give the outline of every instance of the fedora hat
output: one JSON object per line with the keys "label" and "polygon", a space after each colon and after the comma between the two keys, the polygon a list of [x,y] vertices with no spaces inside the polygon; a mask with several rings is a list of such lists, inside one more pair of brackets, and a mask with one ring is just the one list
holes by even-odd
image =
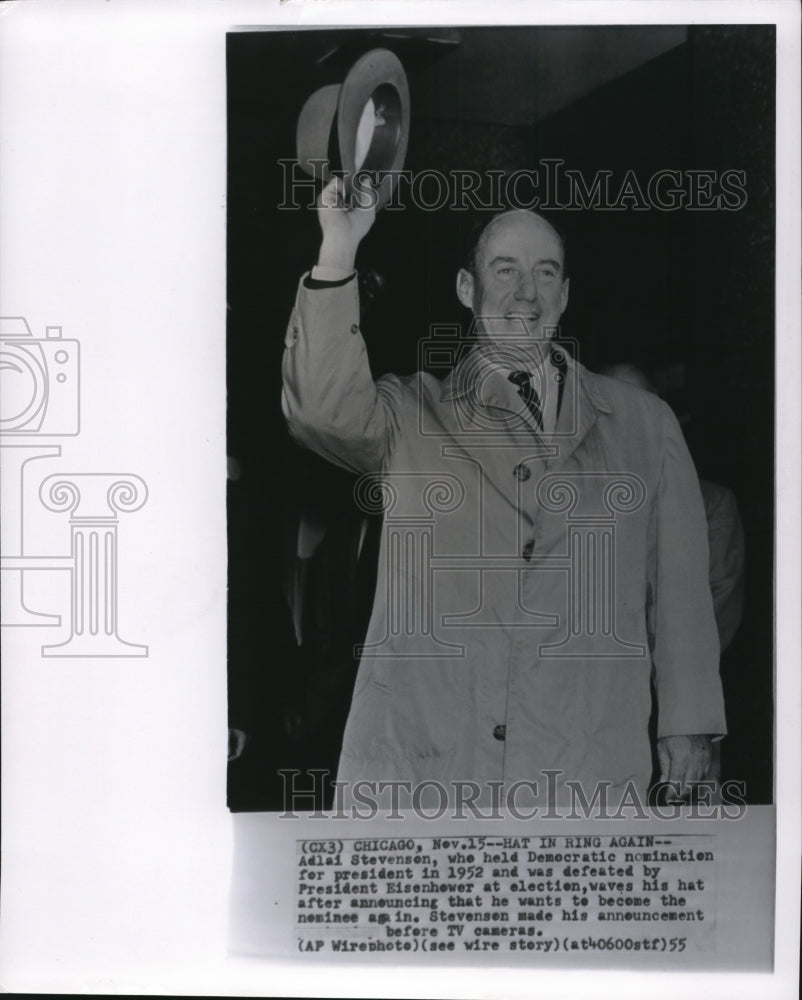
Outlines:
{"label": "fedora hat", "polygon": [[329,181],[332,171],[344,172],[346,197],[350,197],[354,175],[359,170],[378,172],[377,211],[389,200],[397,179],[390,174],[382,177],[382,173],[402,170],[408,144],[410,113],[408,84],[402,64],[390,50],[375,49],[362,55],[351,68],[342,84],[330,84],[315,91],[306,101],[299,115],[296,133],[297,158],[302,169],[323,182]]}

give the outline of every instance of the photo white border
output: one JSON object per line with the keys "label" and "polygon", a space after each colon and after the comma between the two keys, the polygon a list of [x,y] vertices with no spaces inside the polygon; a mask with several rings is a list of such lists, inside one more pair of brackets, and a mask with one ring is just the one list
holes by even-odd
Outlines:
{"label": "photo white border", "polygon": [[[221,995],[549,996],[698,997],[796,997],[799,941],[800,805],[800,247],[799,8],[795,2],[505,2],[285,0],[225,0],[30,0],[3,4],[0,19],[0,288],[3,315],[27,315],[38,334],[50,322],[82,340],[84,418],[80,438],[62,448],[74,470],[131,468],[149,484],[149,504],[121,528],[121,618],[151,650],[145,660],[46,661],[25,629],[3,633],[3,889],[0,905],[0,977],[4,990]],[[225,32],[249,26],[506,24],[776,23],[778,28],[777,117],[777,526],[777,801],[776,966],[773,975],[532,972],[496,969],[460,977],[453,969],[381,970],[226,958],[226,924],[232,836],[225,800],[225,392]]]}

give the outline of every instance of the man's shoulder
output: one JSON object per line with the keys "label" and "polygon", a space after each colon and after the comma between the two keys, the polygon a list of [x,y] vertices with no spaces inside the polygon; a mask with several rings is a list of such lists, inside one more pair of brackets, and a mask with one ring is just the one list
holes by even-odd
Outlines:
{"label": "man's shoulder", "polygon": [[613,377],[593,372],[577,363],[578,376],[591,392],[606,400],[614,413],[623,410],[635,412],[662,421],[670,410],[667,404],[654,393]]}
{"label": "man's shoulder", "polygon": [[387,391],[401,396],[406,395],[414,395],[416,398],[423,394],[439,399],[445,382],[430,373],[423,371],[417,371],[406,375],[399,375],[392,373],[386,374],[377,379],[377,386],[382,387]]}

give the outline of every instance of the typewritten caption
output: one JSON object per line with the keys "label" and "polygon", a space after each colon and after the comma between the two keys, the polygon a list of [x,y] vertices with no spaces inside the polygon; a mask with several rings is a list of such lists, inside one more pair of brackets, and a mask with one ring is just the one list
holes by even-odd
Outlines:
{"label": "typewritten caption", "polygon": [[297,949],[303,953],[332,954],[399,953],[522,953],[635,952],[659,954],[714,950],[716,883],[715,835],[672,834],[668,835],[623,834],[600,836],[481,836],[306,840],[296,841],[295,929]]}

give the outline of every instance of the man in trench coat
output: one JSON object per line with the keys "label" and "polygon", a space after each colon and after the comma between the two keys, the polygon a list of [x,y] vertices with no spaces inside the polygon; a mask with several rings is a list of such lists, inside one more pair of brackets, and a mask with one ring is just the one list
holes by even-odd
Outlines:
{"label": "man in trench coat", "polygon": [[657,701],[661,778],[681,784],[703,779],[709,764],[711,739],[726,733],[718,668],[719,647],[708,580],[705,514],[693,465],[671,410],[652,394],[590,372],[551,342],[569,297],[562,240],[546,220],[531,212],[507,212],[493,218],[480,236],[471,264],[458,272],[457,296],[475,315],[475,344],[455,357],[455,367],[443,381],[427,373],[373,380],[361,332],[354,262],[358,244],[375,220],[372,208],[346,207],[339,181],[324,188],[317,211],[323,234],[317,266],[301,280],[285,343],[282,405],[293,437],[313,451],[358,474],[357,499],[368,509],[384,509],[384,527],[376,593],[343,741],[338,780],[437,782],[449,789],[459,782],[477,782],[483,803],[491,789],[526,781],[578,781],[588,801],[602,783],[613,796],[632,786],[645,798],[652,770],[648,734],[652,679]]}

